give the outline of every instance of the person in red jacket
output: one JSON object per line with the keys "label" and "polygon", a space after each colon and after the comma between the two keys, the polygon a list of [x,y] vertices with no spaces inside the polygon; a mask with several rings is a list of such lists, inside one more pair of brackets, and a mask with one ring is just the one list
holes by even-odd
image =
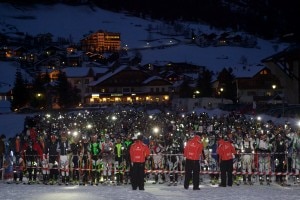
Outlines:
{"label": "person in red jacket", "polygon": [[199,185],[200,161],[199,163],[199,161],[202,154],[204,160],[205,158],[203,151],[203,142],[202,144],[200,134],[196,133],[193,138],[190,139],[187,143],[184,149],[184,156],[186,160],[185,165],[185,173],[184,188],[187,189],[189,188],[189,183],[192,177],[193,181],[193,190],[200,190]]}
{"label": "person in red jacket", "polygon": [[132,189],[135,190],[139,187],[139,190],[144,190],[144,186],[145,166],[145,162],[147,158],[150,154],[150,150],[148,146],[142,142],[144,136],[140,135],[139,135],[132,145],[130,147],[130,157],[132,165],[131,170],[131,181]]}
{"label": "person in red jacket", "polygon": [[223,140],[220,142],[217,151],[218,156],[219,154],[219,159],[221,175],[221,182],[219,186],[224,187],[226,187],[226,185],[231,186],[232,186],[233,180],[232,171],[233,173],[233,162],[234,154],[236,154],[236,151],[229,138],[228,135],[225,135]]}

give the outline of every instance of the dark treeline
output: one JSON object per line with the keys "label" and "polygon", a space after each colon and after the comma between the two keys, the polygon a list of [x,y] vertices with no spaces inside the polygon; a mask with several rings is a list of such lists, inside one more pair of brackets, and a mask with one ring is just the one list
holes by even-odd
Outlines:
{"label": "dark treeline", "polygon": [[149,18],[169,21],[172,22],[176,20],[195,21],[209,24],[210,26],[220,28],[231,28],[238,31],[246,31],[252,34],[268,39],[285,36],[286,34],[295,33],[296,36],[288,38],[299,40],[299,33],[296,22],[300,15],[300,1],[298,0],[272,1],[268,0],[242,0],[244,1],[238,0],[25,0],[7,0],[7,2],[24,4],[43,3],[51,4],[56,3],[64,3],[76,5],[81,4],[87,4],[91,6],[97,6],[104,9],[114,11],[116,12],[127,11],[136,16],[144,18]]}

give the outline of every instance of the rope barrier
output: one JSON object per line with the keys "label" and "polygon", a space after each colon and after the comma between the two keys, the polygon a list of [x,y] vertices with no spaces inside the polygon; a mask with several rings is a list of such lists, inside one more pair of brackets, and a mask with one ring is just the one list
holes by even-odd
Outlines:
{"label": "rope barrier", "polygon": [[[241,172],[234,170],[233,173],[233,175],[271,175],[269,176],[280,175],[284,176],[286,175],[291,176],[295,176],[300,175],[300,173],[292,172],[268,172],[270,173],[264,172]],[[27,167],[27,169],[48,170],[52,170],[50,169],[61,171],[59,172],[63,172],[68,171],[68,172],[73,171],[83,171],[81,172],[88,171],[105,171],[105,169],[90,169],[78,168],[74,168],[64,169],[56,167],[52,168],[44,167]],[[149,170],[145,169],[145,173],[151,174],[169,174],[174,173],[181,174],[185,174],[185,171],[179,170]],[[219,171],[215,171],[203,170],[198,173],[205,175],[206,174],[218,174],[222,173]],[[111,172],[121,173],[130,172],[129,170],[116,170],[112,169]]]}
{"label": "rope barrier", "polygon": [[[107,169],[102,168],[98,169],[88,167],[76,167],[78,168],[69,167],[66,169],[59,167],[51,167],[53,168],[46,167],[42,167],[41,160],[37,159],[35,162],[37,163],[37,166],[23,166],[13,165],[14,171],[28,169],[45,170],[47,171],[52,169],[54,170],[58,170],[61,172],[67,171],[70,172],[77,171],[84,172],[97,171],[101,172]],[[242,172],[239,170],[234,170],[232,175],[263,175],[278,176],[276,175],[283,176],[296,176],[300,175],[300,169],[292,168],[294,172],[274,172],[275,166],[274,161],[276,159],[270,159],[270,164],[274,164],[274,166],[269,168],[271,172],[260,172],[256,171],[258,167],[252,168],[253,172]],[[165,174],[176,173],[181,174],[185,174],[184,167],[180,170],[155,169],[145,169],[145,173]],[[261,155],[266,155],[270,156],[270,158],[274,155],[285,155],[285,162],[287,159],[287,152],[275,152],[265,153],[255,152],[253,153],[241,153],[235,154],[239,156],[248,155],[258,156]],[[210,175],[211,174],[220,174],[220,170],[202,170],[210,165],[205,163],[206,167],[201,166],[200,174],[204,175],[206,174]],[[183,154],[174,154],[162,153],[160,154],[150,154],[150,158],[157,155],[162,157],[162,160],[169,156],[177,156],[183,159]],[[128,170],[116,170],[112,167],[109,171],[119,173],[125,173],[130,171]],[[178,161],[178,166],[183,166],[184,159]],[[70,162],[72,156],[77,156],[80,158],[82,157],[79,155],[68,155]],[[252,159],[252,164],[258,164],[258,160]],[[0,168],[0,173],[6,170],[4,167]],[[47,155],[47,159],[51,156],[55,156],[60,157],[57,155]],[[217,155],[214,153],[210,153],[210,155]],[[36,155],[26,155],[29,156],[34,156],[39,157]],[[45,165],[49,165],[48,161]],[[25,164],[26,163],[26,159],[24,159]],[[112,161],[112,166],[114,163]],[[198,161],[202,162],[203,160]],[[147,162],[149,162],[149,158],[148,160]],[[59,163],[58,161],[58,165],[60,165]]]}

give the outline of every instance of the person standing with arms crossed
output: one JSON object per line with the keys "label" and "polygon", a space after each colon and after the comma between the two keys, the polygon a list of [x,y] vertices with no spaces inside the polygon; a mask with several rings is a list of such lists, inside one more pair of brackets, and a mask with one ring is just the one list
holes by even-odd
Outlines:
{"label": "person standing with arms crossed", "polygon": [[221,187],[226,187],[226,185],[231,186],[232,186],[233,182],[233,174],[232,176],[233,169],[233,162],[234,154],[236,154],[236,151],[230,140],[230,135],[225,135],[224,140],[220,141],[217,151],[218,156],[219,154],[219,159],[221,175],[221,183],[218,185]]}
{"label": "person standing with arms crossed", "polygon": [[145,166],[145,162],[147,158],[150,154],[150,150],[148,146],[142,142],[143,138],[143,136],[142,135],[138,135],[136,140],[134,142],[130,147],[130,157],[132,166],[131,169],[131,179],[132,189],[135,190],[139,187],[139,190],[144,190],[144,186]]}
{"label": "person standing with arms crossed", "polygon": [[193,190],[200,190],[199,185],[200,162],[201,161],[199,161],[202,154],[204,160],[205,156],[203,152],[203,144],[201,141],[200,133],[196,133],[193,138],[190,139],[187,143],[184,149],[184,156],[186,160],[185,167],[185,173],[184,188],[187,189],[189,188],[189,183],[192,178],[193,180]]}

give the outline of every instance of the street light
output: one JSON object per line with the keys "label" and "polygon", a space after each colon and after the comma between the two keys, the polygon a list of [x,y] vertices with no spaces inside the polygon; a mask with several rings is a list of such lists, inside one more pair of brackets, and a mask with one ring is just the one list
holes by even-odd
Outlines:
{"label": "street light", "polygon": [[[284,117],[285,113],[285,104],[284,106],[285,102],[285,97],[284,90],[282,90],[282,95],[281,99],[282,105],[282,117]],[[274,83],[272,86],[273,90],[275,91],[277,87]],[[274,91],[274,93],[274,97],[276,93]],[[275,98],[275,103],[276,101],[276,96]]]}
{"label": "street light", "polygon": [[276,102],[276,97],[275,96],[276,92],[275,91],[277,87],[274,83],[272,86],[273,92],[273,97],[275,104]]}
{"label": "street light", "polygon": [[221,99],[222,97],[221,102],[223,105],[223,94],[224,88],[222,86],[220,89]]}

